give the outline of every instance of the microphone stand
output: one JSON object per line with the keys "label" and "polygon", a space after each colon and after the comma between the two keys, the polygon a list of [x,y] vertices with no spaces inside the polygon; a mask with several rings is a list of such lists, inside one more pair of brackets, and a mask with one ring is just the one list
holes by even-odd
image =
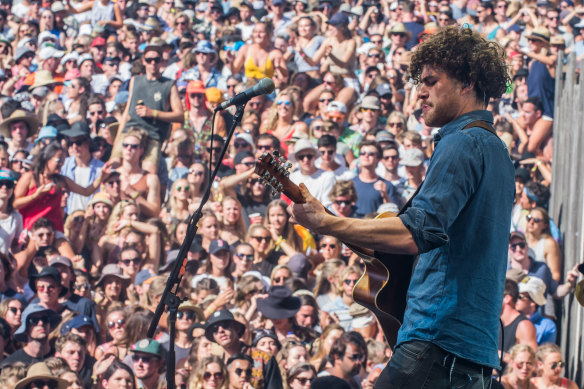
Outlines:
{"label": "microphone stand", "polygon": [[166,375],[168,388],[175,388],[175,339],[176,335],[175,331],[178,308],[182,301],[177,295],[187,261],[187,254],[193,240],[198,229],[197,225],[202,216],[202,209],[209,199],[211,190],[211,186],[217,174],[236,127],[241,121],[245,108],[246,103],[236,106],[236,112],[233,116],[233,122],[229,131],[218,161],[210,177],[208,185],[197,210],[190,216],[186,235],[181,246],[172,270],[168,278],[166,286],[162,295],[147,333],[147,338],[153,338],[157,327],[165,307],[168,307],[169,313],[169,350],[167,358],[167,366]]}

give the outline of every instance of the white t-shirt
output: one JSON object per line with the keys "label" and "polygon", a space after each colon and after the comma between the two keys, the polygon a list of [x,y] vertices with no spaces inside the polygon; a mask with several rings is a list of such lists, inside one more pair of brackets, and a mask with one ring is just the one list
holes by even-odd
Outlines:
{"label": "white t-shirt", "polygon": [[296,170],[290,174],[290,180],[297,185],[304,183],[312,195],[318,199],[325,207],[331,204],[329,195],[336,181],[334,173],[322,170],[323,169],[317,169],[317,171],[311,175],[306,175],[302,174],[301,170]]}
{"label": "white t-shirt", "polygon": [[[85,210],[88,204],[91,197],[89,196],[84,196],[71,192],[70,193],[70,202],[71,208],[66,210],[70,214],[77,210]],[[77,166],[74,171],[75,177],[74,182],[83,187],[87,187],[89,185],[90,167],[83,167]]]}
{"label": "white t-shirt", "polygon": [[16,211],[12,211],[9,217],[0,220],[0,252],[7,254],[11,246],[14,239],[18,239],[23,229],[23,221],[22,217],[20,213]]}

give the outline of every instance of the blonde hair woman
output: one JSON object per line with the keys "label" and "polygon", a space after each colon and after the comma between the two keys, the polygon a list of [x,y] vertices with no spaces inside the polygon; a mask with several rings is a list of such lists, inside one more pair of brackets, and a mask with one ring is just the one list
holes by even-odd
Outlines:
{"label": "blonde hair woman", "polygon": [[531,379],[532,383],[535,384],[538,389],[555,388],[555,387],[559,388],[578,389],[578,385],[574,382],[562,376],[562,371],[565,365],[565,364],[562,360],[562,351],[558,345],[551,343],[547,343],[538,347],[536,354],[538,375],[538,376]]}
{"label": "blonde hair woman", "polygon": [[317,275],[316,283],[314,288],[313,293],[320,307],[322,307],[336,299],[339,295],[336,288],[340,274],[345,267],[345,263],[341,259],[335,258],[331,258],[320,264],[315,272]]}
{"label": "blonde hair woman", "polygon": [[235,197],[225,196],[222,201],[222,217],[220,238],[226,241],[231,245],[244,240],[246,235],[246,228],[242,213],[242,205]]}
{"label": "blonde hair woman", "polygon": [[277,96],[269,111],[267,119],[264,126],[260,129],[260,133],[269,132],[271,133],[281,141],[284,141],[291,138],[295,131],[308,133],[308,128],[304,122],[298,121],[294,122],[294,114],[297,102],[293,94],[288,91],[282,91]]}
{"label": "blonde hair woman", "polygon": [[201,360],[192,374],[189,384],[189,389],[227,389],[229,386],[229,379],[226,367],[223,361],[220,357],[213,355],[214,356],[207,357]]}
{"label": "blonde hair woman", "polygon": [[537,389],[535,385],[530,381],[535,371],[536,355],[534,350],[526,344],[515,344],[509,351],[511,361],[507,366],[505,374],[502,378],[502,382],[505,389]]}

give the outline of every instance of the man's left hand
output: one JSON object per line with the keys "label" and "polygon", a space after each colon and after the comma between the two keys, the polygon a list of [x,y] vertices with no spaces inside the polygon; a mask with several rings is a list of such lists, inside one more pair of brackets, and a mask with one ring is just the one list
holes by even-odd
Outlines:
{"label": "man's left hand", "polygon": [[290,219],[291,222],[300,224],[305,227],[316,232],[322,227],[323,221],[326,211],[323,205],[313,196],[310,193],[305,185],[302,182],[299,186],[302,195],[305,200],[305,203],[301,204],[292,203],[288,208],[289,213],[292,215]]}

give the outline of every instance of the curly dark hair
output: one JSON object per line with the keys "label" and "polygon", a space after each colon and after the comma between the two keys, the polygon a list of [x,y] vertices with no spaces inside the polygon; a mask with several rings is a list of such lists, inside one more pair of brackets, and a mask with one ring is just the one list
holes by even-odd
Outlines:
{"label": "curly dark hair", "polygon": [[443,29],[420,44],[417,50],[413,53],[409,70],[410,76],[416,84],[420,84],[422,71],[426,65],[439,68],[448,74],[452,78],[464,84],[474,84],[474,90],[479,101],[483,101],[486,106],[491,97],[498,98],[505,93],[507,85],[511,82],[503,48],[495,42],[486,41],[480,34],[465,27],[452,26]]}

